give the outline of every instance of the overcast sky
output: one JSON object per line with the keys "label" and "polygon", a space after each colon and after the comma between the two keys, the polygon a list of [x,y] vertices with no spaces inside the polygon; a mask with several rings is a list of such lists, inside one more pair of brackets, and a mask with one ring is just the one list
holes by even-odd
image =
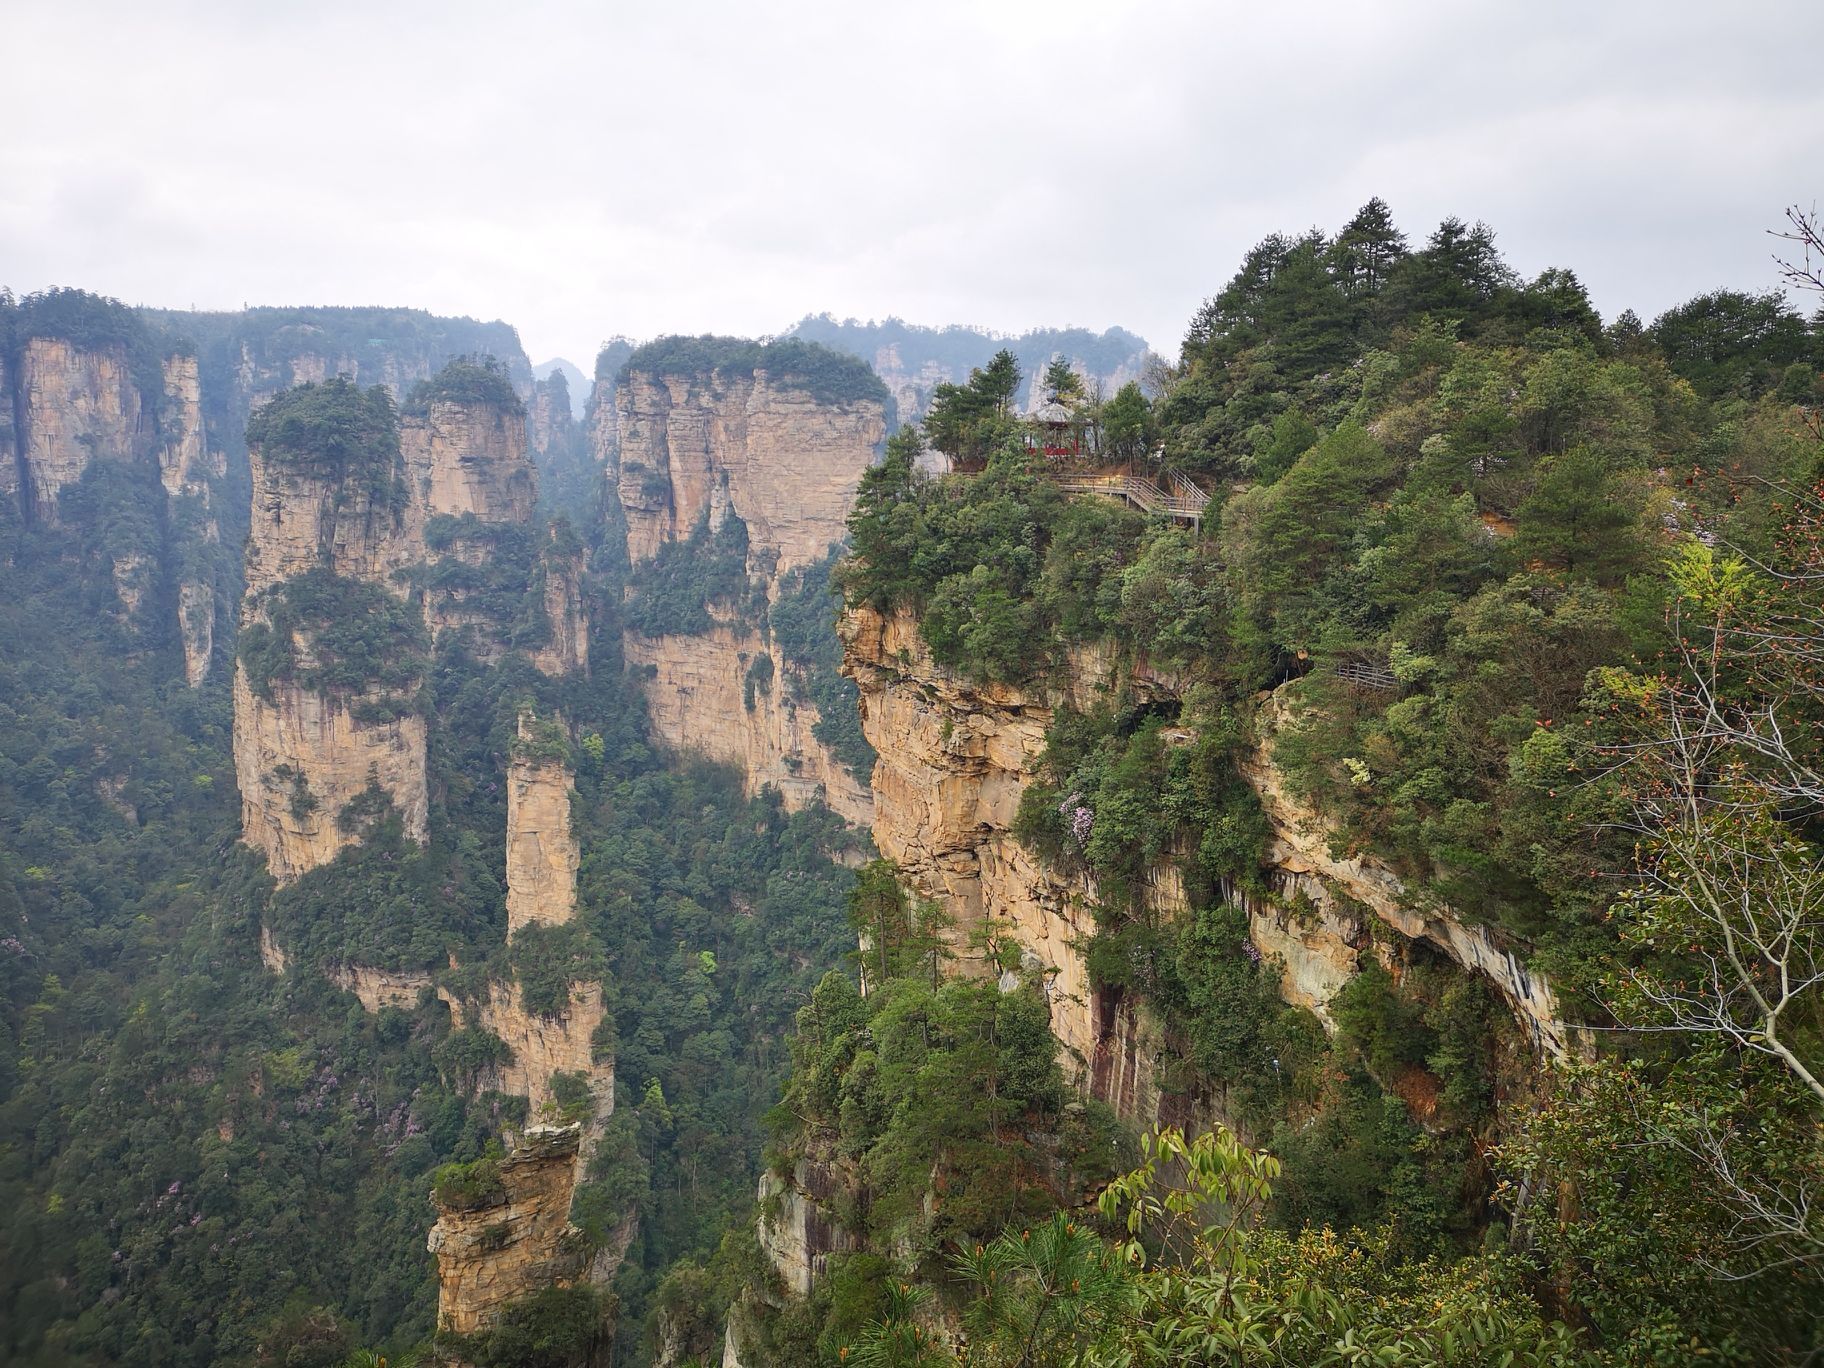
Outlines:
{"label": "overcast sky", "polygon": [[1173,353],[1189,315],[1268,231],[1336,226],[1377,193],[1416,243],[1447,213],[1490,222],[1509,261],[1526,275],[1555,264],[1577,270],[1606,317],[1630,306],[1645,317],[1706,288],[1774,286],[1767,229],[1790,202],[1824,201],[1824,4],[1818,0],[1529,3],[1003,3],[556,3],[0,0],[0,281],[20,292],[70,283],[146,304],[223,309],[248,304],[403,304],[515,323],[534,362],[559,353],[585,365],[608,334],[772,333],[810,311],[1022,330],[1036,325],[1128,326]]}

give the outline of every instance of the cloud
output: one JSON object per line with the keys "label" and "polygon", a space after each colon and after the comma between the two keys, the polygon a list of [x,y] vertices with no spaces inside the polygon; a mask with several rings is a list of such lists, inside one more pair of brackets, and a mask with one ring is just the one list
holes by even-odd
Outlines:
{"label": "cloud", "polygon": [[1824,7],[1795,2],[1458,5],[1437,0],[1261,5],[1003,0],[906,6],[692,0],[666,6],[318,1],[309,7],[11,0],[7,22],[12,69],[0,95],[0,275],[17,290],[74,283],[140,302],[232,308],[244,302],[405,304],[514,322],[532,352],[586,361],[602,336],[673,331],[774,332],[807,312],[979,323],[1012,331],[1043,324],[1128,325],[1170,351],[1197,302],[1222,286],[1247,247],[1270,231],[1339,225],[1365,198],[1380,193],[1415,240],[1447,213],[1489,220],[1519,270],[1572,266],[1610,316],[1630,305],[1646,317],[1705,288],[1772,286],[1765,227],[1821,191],[1808,139],[1824,110],[1812,60],[1824,36]]}

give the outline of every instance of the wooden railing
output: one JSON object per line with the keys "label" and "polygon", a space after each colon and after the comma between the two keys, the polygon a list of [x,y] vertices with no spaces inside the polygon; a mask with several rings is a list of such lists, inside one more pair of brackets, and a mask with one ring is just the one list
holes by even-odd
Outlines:
{"label": "wooden railing", "polygon": [[1123,499],[1145,512],[1199,524],[1209,502],[1209,496],[1187,479],[1174,473],[1168,473],[1166,477],[1171,486],[1171,493],[1152,480],[1134,474],[1076,475],[1059,473],[1050,477],[1065,492],[1096,493]]}

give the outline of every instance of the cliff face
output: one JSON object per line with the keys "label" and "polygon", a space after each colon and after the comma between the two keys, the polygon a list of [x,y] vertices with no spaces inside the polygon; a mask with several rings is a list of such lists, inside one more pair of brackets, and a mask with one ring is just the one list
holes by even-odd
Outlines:
{"label": "cliff face", "polygon": [[[1066,702],[1085,708],[1112,677],[1107,655],[1090,649],[1074,653],[1063,692],[970,682],[935,664],[912,616],[860,610],[846,613],[837,626],[844,645],[844,668],[859,686],[863,730],[879,755],[873,774],[875,843],[883,856],[896,863],[919,896],[938,900],[955,920],[959,939],[990,916],[1010,923],[1029,971],[1042,978],[1065,1067],[1085,1089],[1131,1119],[1180,1120],[1159,1092],[1154,1062],[1165,1044],[1159,1027],[1131,1003],[1093,988],[1079,947],[1094,932],[1095,883],[1051,871],[1011,834],[1029,772],[1041,756],[1055,708]],[[1156,869],[1148,900],[1164,915],[1185,911],[1183,886],[1170,865]],[[1158,680],[1130,680],[1141,694],[1166,692]]]}
{"label": "cliff face", "polygon": [[[910,614],[886,616],[865,609],[849,611],[839,624],[847,671],[860,687],[863,730],[876,749],[874,838],[882,854],[898,864],[918,894],[941,900],[963,930],[989,916],[1008,919],[1030,967],[1049,976],[1052,1026],[1067,1063],[1090,1091],[1132,1119],[1166,1119],[1153,1065],[1164,1044],[1158,1026],[1131,1004],[1091,986],[1079,948],[1093,930],[1094,880],[1062,875],[1036,859],[1011,834],[1021,797],[1056,707],[1067,700],[1080,708],[1111,680],[1108,658],[1092,650],[1076,653],[1058,690],[974,684],[935,664]],[[1495,985],[1544,1051],[1562,1055],[1567,1045],[1549,984],[1445,907],[1421,908],[1392,872],[1370,860],[1334,858],[1323,822],[1288,798],[1272,762],[1271,735],[1276,716],[1269,707],[1262,718],[1268,741],[1249,758],[1242,772],[1258,793],[1272,829],[1267,858],[1274,897],[1243,899],[1256,947],[1283,960],[1282,994],[1327,1019],[1326,1004],[1357,970],[1371,940],[1350,907],[1359,905],[1404,937],[1425,940]],[[1169,862],[1154,870],[1148,901],[1164,915],[1185,911],[1184,887]],[[1125,681],[1141,697],[1172,697],[1172,680],[1142,677]]]}
{"label": "cliff face", "polygon": [[226,475],[225,455],[207,443],[199,365],[194,355],[172,355],[163,362],[164,401],[160,415],[159,476],[167,498],[168,520],[179,547],[177,582],[177,622],[187,684],[198,688],[208,676],[213,654],[217,608],[214,578],[209,572],[210,558],[194,554],[194,544],[213,546],[221,540],[214,492]]}
{"label": "cliff face", "polygon": [[[632,371],[616,391],[612,426],[597,418],[599,455],[611,471],[626,518],[629,556],[635,568],[705,520],[715,527],[733,513],[749,531],[748,574],[764,583],[769,601],[778,599],[783,575],[821,560],[846,535],[846,519],[858,485],[885,433],[885,408],[875,399],[823,402],[801,389],[773,381],[762,369],[749,376],[711,372],[687,376],[658,376]],[[857,824],[870,820],[871,796],[812,734],[820,718],[815,706],[789,689],[782,670],[769,691],[748,681],[749,666],[774,650],[752,625],[725,621],[704,635],[648,638],[629,633],[625,643],[627,663],[652,669],[647,692],[657,736],[674,749],[693,749],[742,768],[751,792],[772,784],[795,809],[821,791],[832,808]]]}
{"label": "cliff face", "polygon": [[242,840],[265,852],[272,877],[282,885],[330,860],[361,836],[338,821],[344,807],[375,784],[398,806],[409,839],[424,841],[429,804],[426,783],[426,721],[411,714],[385,722],[363,722],[357,716],[360,705],[379,696],[334,697],[274,681],[271,699],[261,698],[250,689],[244,668],[237,668],[234,680],[234,754],[243,815]]}
{"label": "cliff face", "polygon": [[574,1167],[582,1135],[579,1127],[533,1127],[499,1167],[499,1196],[476,1205],[437,1204],[438,1218],[429,1235],[428,1248],[436,1256],[439,1285],[439,1324],[464,1335],[488,1326],[506,1304],[551,1285],[569,1285],[582,1270],[583,1260],[569,1234],[568,1220]]}
{"label": "cliff face", "polygon": [[143,456],[142,397],[133,381],[124,345],[85,350],[61,338],[34,337],[26,339],[19,357],[18,391],[23,430],[20,436],[25,493],[35,519],[51,526],[58,521],[58,497],[96,460],[131,461]]}
{"label": "cliff face", "polygon": [[[449,1008],[454,1028],[487,1031],[505,1045],[504,1060],[471,1079],[474,1088],[527,1097],[532,1126],[516,1137],[500,1167],[502,1194],[479,1204],[442,1204],[428,1244],[438,1259],[440,1325],[464,1333],[487,1327],[507,1303],[547,1286],[586,1277],[599,1283],[611,1280],[626,1249],[623,1239],[589,1257],[568,1218],[575,1185],[581,1181],[614,1105],[614,1061],[597,1057],[595,1038],[607,1015],[600,982],[572,981],[556,1011],[533,1011],[519,982],[490,978],[475,997],[458,994],[427,973],[345,963],[325,967],[329,980],[354,995],[369,1013],[391,1008],[414,1010],[432,994]],[[509,942],[530,927],[560,927],[575,918],[579,852],[571,826],[573,776],[555,743],[563,728],[526,714],[520,718],[518,745],[510,763],[505,863]],[[555,1080],[560,1073],[581,1078],[590,1104],[561,1129],[539,1124],[557,1104]],[[291,966],[284,949],[263,929],[260,954],[271,971],[284,974]],[[283,859],[295,844],[320,838],[319,830],[281,831],[276,846]],[[320,852],[310,848],[305,856],[320,863]]]}
{"label": "cliff face", "polygon": [[525,415],[494,404],[443,402],[431,403],[427,415],[407,418],[401,427],[401,445],[414,501],[426,516],[471,514],[484,523],[530,524],[536,503],[536,476],[527,455]]}
{"label": "cliff face", "polygon": [[663,543],[685,537],[703,517],[714,523],[730,508],[748,524],[751,564],[776,574],[817,561],[844,535],[846,517],[859,481],[885,434],[885,412],[877,401],[822,402],[797,387],[773,383],[763,370],[751,376],[649,376],[636,371],[618,388],[619,465],[617,487],[627,519],[629,559],[635,564],[652,557]]}
{"label": "cliff face", "polygon": [[555,535],[543,555],[543,607],[551,632],[545,642],[530,652],[532,662],[542,673],[553,677],[573,673],[588,674],[590,615],[584,590],[585,558],[582,549],[567,550],[557,545]]}
{"label": "cliff face", "polygon": [[[552,1015],[530,1011],[520,984],[491,979],[479,1000],[462,999],[439,988],[457,1026],[486,1029],[507,1045],[508,1060],[476,1080],[476,1086],[526,1096],[534,1120],[554,1101],[553,1079],[559,1072],[582,1077],[591,1103],[580,1123],[566,1128],[569,1149],[560,1157],[547,1132],[535,1126],[516,1141],[502,1171],[537,1173],[538,1211],[515,1226],[512,1211],[491,1221],[508,1221],[513,1236],[485,1250],[466,1238],[474,1226],[442,1209],[429,1245],[439,1258],[440,1321],[462,1331],[489,1324],[505,1302],[542,1286],[586,1276],[599,1283],[612,1279],[626,1246],[599,1251],[585,1269],[568,1216],[574,1186],[582,1178],[614,1104],[614,1061],[597,1058],[593,1040],[607,1013],[599,982],[570,982],[561,1009]],[[575,917],[578,849],[571,827],[572,773],[561,759],[533,748],[540,735],[550,740],[551,723],[542,731],[530,714],[521,714],[517,749],[509,773],[506,871],[509,942],[530,926],[561,926]]]}
{"label": "cliff face", "polygon": [[4,350],[0,348],[0,500],[20,508],[21,471],[18,435],[15,420],[15,400],[12,365]]}
{"label": "cliff face", "polygon": [[653,727],[660,740],[674,750],[696,749],[713,759],[741,767],[751,792],[769,785],[779,789],[788,807],[796,810],[820,795],[842,817],[864,827],[873,819],[873,794],[812,735],[820,716],[813,704],[794,700],[782,676],[763,692],[748,682],[748,672],[756,656],[769,650],[757,634],[744,628],[720,625],[705,635],[647,638],[629,632],[624,643],[626,664],[652,670],[646,689]]}
{"label": "cliff face", "polygon": [[526,924],[566,924],[574,915],[579,852],[571,829],[572,775],[562,761],[520,753],[512,758],[509,769],[506,860],[508,939]]}
{"label": "cliff face", "polygon": [[553,1099],[551,1077],[558,1072],[584,1075],[595,1103],[597,1120],[604,1120],[612,1110],[613,1062],[594,1060],[592,1038],[606,1015],[599,983],[573,983],[563,1010],[554,1016],[537,1015],[526,1008],[523,993],[517,984],[491,980],[486,996],[478,1001],[465,1001],[443,994],[458,1027],[480,1027],[499,1037],[513,1054],[510,1061],[489,1071],[480,1081],[481,1087],[528,1098],[533,1118]]}
{"label": "cliff face", "polygon": [[[431,639],[462,633],[477,660],[489,665],[506,654],[524,586],[497,589],[489,575],[505,535],[531,539],[538,488],[527,452],[524,415],[495,402],[438,402],[401,423],[397,469],[343,476],[321,464],[249,450],[253,512],[246,554],[244,625],[267,622],[274,592],[313,570],[372,584],[405,601],[416,596]],[[244,839],[267,852],[274,876],[284,882],[332,858],[361,835],[335,820],[343,804],[375,782],[404,813],[407,836],[422,842],[426,833],[425,724],[419,716],[368,722],[380,695],[327,696],[275,682],[268,699],[248,687],[242,670],[235,679],[236,759],[244,806]],[[548,641],[530,653],[539,669],[557,675],[586,665],[587,635],[580,553],[546,549],[542,596],[552,629]],[[308,653],[309,642],[300,632],[293,646]]]}

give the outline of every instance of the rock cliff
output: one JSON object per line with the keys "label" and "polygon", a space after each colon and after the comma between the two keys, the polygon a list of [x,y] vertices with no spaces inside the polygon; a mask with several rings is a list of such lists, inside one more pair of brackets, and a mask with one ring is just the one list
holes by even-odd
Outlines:
{"label": "rock cliff", "polygon": [[376,786],[400,811],[408,839],[424,841],[428,809],[425,719],[413,713],[378,722],[361,720],[362,704],[387,700],[381,692],[339,697],[275,681],[269,699],[255,695],[241,666],[234,678],[234,757],[242,804],[242,840],[265,853],[272,876],[282,885],[329,861],[360,838],[360,830],[343,822],[344,808]]}
{"label": "rock cliff", "polygon": [[568,1222],[575,1164],[581,1139],[580,1126],[530,1128],[510,1155],[498,1163],[498,1188],[469,1201],[437,1201],[438,1218],[429,1235],[428,1248],[436,1257],[439,1286],[439,1326],[466,1335],[487,1327],[507,1304],[549,1286],[570,1284],[584,1269],[584,1260]]}
{"label": "rock cliff", "polygon": [[[615,392],[613,424],[605,423],[596,405],[596,440],[626,516],[629,558],[636,571],[666,544],[684,539],[699,525],[719,526],[731,514],[744,522],[748,535],[747,574],[762,584],[767,602],[777,601],[785,576],[821,561],[846,534],[846,519],[860,480],[885,435],[885,408],[877,398],[822,400],[787,377],[708,370],[686,375],[644,373],[636,358]],[[812,733],[821,716],[800,688],[757,688],[748,671],[762,655],[772,667],[776,653],[756,623],[723,616],[712,630],[692,635],[626,636],[628,665],[644,669],[654,726],[662,742],[675,749],[692,749],[742,768],[751,792],[772,784],[794,809],[821,793],[833,808],[857,824],[870,820],[870,795]]]}
{"label": "rock cliff", "polygon": [[[550,621],[550,632],[528,652],[542,671],[557,675],[586,666],[587,635],[580,548],[536,545],[536,476],[526,450],[525,416],[517,403],[438,400],[398,423],[397,457],[373,456],[360,468],[254,442],[249,449],[252,515],[246,554],[243,626],[275,628],[274,605],[301,577],[325,574],[377,587],[421,615],[432,642],[459,634],[480,664],[493,664],[511,649],[530,594]],[[346,803],[375,785],[399,808],[412,840],[426,837],[425,723],[396,687],[323,693],[280,680],[259,691],[249,686],[242,666],[235,684],[236,759],[244,806],[244,840],[266,851],[275,877],[284,882],[332,858],[361,834],[339,818]],[[294,628],[287,649],[306,655],[313,649],[308,632]]]}
{"label": "rock cliff", "polygon": [[846,820],[865,827],[873,818],[873,795],[811,732],[821,717],[813,704],[795,698],[783,680],[763,691],[748,680],[753,660],[770,649],[757,633],[737,626],[718,625],[705,635],[648,637],[629,632],[623,641],[627,666],[650,672],[645,686],[653,728],[660,740],[673,750],[696,750],[713,759],[741,767],[751,792],[770,785],[778,789],[789,808],[796,809],[819,797]]}
{"label": "rock cliff", "polygon": [[[506,864],[508,937],[529,924],[557,925],[569,922],[574,915],[579,852],[571,827],[573,786],[571,770],[562,760],[523,747],[514,752],[508,770]],[[521,741],[525,746],[532,723],[521,717]]]}
{"label": "rock cliff", "polygon": [[[873,775],[875,843],[884,857],[897,863],[918,896],[939,900],[954,919],[959,941],[989,917],[1009,923],[1030,973],[1043,982],[1065,1068],[1085,1089],[1131,1119],[1182,1121],[1158,1089],[1156,1059],[1165,1046],[1160,1026],[1130,1000],[1094,989],[1080,948],[1094,930],[1095,885],[1090,879],[1064,877],[1038,860],[1012,835],[1021,795],[1040,756],[1055,709],[1065,702],[1085,708],[1114,678],[1109,655],[1093,650],[1074,651],[1061,689],[973,683],[935,664],[910,614],[885,615],[865,609],[847,612],[838,624],[846,671],[860,686],[862,725],[878,756]],[[1148,901],[1167,916],[1185,910],[1184,890],[1170,865],[1155,869]],[[1158,679],[1129,680],[1141,694],[1167,691]]]}
{"label": "rock cliff", "polygon": [[63,491],[80,480],[92,461],[130,462],[146,454],[148,433],[142,428],[145,404],[131,373],[126,347],[118,343],[87,350],[60,337],[28,337],[18,355],[16,411],[20,414],[23,488],[33,518],[48,526],[58,522],[58,500]]}
{"label": "rock cliff", "polygon": [[[839,624],[847,671],[860,687],[863,729],[876,749],[874,838],[883,856],[896,862],[917,894],[941,900],[962,930],[990,916],[1008,921],[1030,967],[1047,981],[1053,1027],[1067,1066],[1089,1090],[1132,1119],[1167,1119],[1154,1065],[1166,1042],[1146,1013],[1091,984],[1080,948],[1094,928],[1095,885],[1087,876],[1064,876],[1029,853],[1012,835],[1018,805],[1057,705],[1085,706],[1115,678],[1106,654],[1076,651],[1058,686],[975,685],[934,663],[911,615],[847,612]],[[1549,984],[1446,907],[1422,907],[1391,871],[1371,860],[1330,855],[1330,833],[1318,817],[1289,799],[1272,763],[1272,731],[1278,715],[1270,704],[1262,708],[1263,742],[1242,767],[1271,824],[1267,874],[1275,896],[1243,899],[1256,947],[1283,960],[1282,993],[1327,1020],[1326,1005],[1357,970],[1370,942],[1357,907],[1408,939],[1423,939],[1496,986],[1542,1051],[1562,1055],[1568,1046]],[[1147,900],[1165,916],[1185,910],[1183,885],[1169,862],[1155,869]],[[1143,676],[1122,681],[1141,697],[1173,697],[1172,680]]]}
{"label": "rock cliff", "polygon": [[682,538],[705,517],[713,524],[730,508],[748,524],[751,563],[776,575],[821,559],[844,534],[847,514],[859,481],[885,435],[885,408],[876,400],[824,401],[785,380],[776,382],[761,369],[748,376],[721,373],[655,376],[634,370],[616,392],[620,461],[617,486],[627,519],[629,559],[636,564],[653,556],[661,544]]}
{"label": "rock cliff", "polygon": [[167,522],[178,549],[175,579],[177,590],[177,624],[187,684],[197,688],[208,678],[214,650],[217,607],[212,555],[197,554],[198,548],[212,548],[221,540],[216,496],[227,471],[225,454],[207,442],[199,364],[194,354],[174,354],[163,360],[163,396],[157,457],[160,479],[167,498]]}

